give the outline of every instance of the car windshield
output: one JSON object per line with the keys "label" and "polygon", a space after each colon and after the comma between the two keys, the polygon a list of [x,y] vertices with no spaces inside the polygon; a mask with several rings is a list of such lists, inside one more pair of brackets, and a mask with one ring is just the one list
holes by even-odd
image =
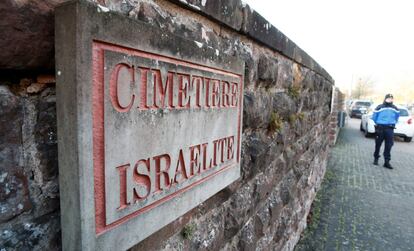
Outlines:
{"label": "car windshield", "polygon": [[405,109],[401,109],[400,107],[399,112],[400,110],[400,116],[409,116],[409,114],[407,110]]}
{"label": "car windshield", "polygon": [[369,102],[364,102],[358,101],[360,102],[356,102],[355,105],[356,106],[362,106],[367,107],[371,106],[371,103]]}

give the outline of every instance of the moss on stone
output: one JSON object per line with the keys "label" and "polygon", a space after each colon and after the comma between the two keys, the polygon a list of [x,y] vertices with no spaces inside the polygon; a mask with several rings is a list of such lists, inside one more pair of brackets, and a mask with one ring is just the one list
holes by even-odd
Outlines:
{"label": "moss on stone", "polygon": [[182,228],[181,234],[183,238],[188,240],[189,238],[190,240],[193,235],[196,229],[196,225],[194,224],[189,224],[185,226],[184,226],[183,230]]}
{"label": "moss on stone", "polygon": [[288,118],[289,124],[292,125],[296,122],[297,118],[296,114],[290,114]]}
{"label": "moss on stone", "polygon": [[268,126],[268,131],[271,133],[279,132],[281,129],[283,124],[283,120],[282,118],[277,112],[273,111],[271,114]]}
{"label": "moss on stone", "polygon": [[290,114],[288,119],[289,123],[289,124],[293,125],[297,120],[302,121],[304,118],[304,113],[302,112],[298,112],[300,113]]}
{"label": "moss on stone", "polygon": [[295,99],[299,97],[300,93],[300,86],[294,85],[288,87],[288,91],[287,93],[291,98]]}

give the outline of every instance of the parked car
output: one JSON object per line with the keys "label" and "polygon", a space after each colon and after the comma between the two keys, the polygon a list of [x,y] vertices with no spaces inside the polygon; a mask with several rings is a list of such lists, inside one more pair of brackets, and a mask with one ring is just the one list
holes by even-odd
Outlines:
{"label": "parked car", "polygon": [[371,101],[361,100],[357,100],[353,102],[349,109],[348,113],[351,118],[356,117],[361,118],[362,115],[367,113],[368,108],[372,105],[372,103]]}
{"label": "parked car", "polygon": [[345,106],[347,111],[351,109],[350,108],[352,104],[354,101],[355,100],[348,100],[345,102]]}
{"label": "parked car", "polygon": [[[401,106],[397,106],[400,112],[400,116],[398,122],[394,131],[394,135],[403,138],[405,142],[411,142],[414,135],[414,119],[406,107]],[[372,119],[373,112],[377,105],[372,105],[368,110],[367,114],[362,115],[361,119],[360,130],[363,131],[365,136],[368,137],[373,136],[375,133],[374,121]]]}

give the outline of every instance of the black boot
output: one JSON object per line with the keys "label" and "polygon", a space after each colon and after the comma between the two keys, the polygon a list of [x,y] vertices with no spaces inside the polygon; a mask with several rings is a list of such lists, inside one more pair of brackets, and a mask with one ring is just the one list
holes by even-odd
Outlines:
{"label": "black boot", "polygon": [[384,164],[384,168],[385,167],[389,169],[393,169],[393,168],[390,163],[389,160],[386,160]]}
{"label": "black boot", "polygon": [[373,164],[378,166],[378,158],[374,158],[374,160]]}

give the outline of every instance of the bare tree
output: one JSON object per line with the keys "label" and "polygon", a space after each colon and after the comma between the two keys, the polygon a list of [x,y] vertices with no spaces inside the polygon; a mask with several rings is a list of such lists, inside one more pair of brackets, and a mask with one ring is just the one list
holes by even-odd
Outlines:
{"label": "bare tree", "polygon": [[405,104],[410,104],[414,103],[414,81],[404,81],[406,82],[402,82],[395,85],[395,90],[393,90],[397,97],[397,99],[400,103]]}
{"label": "bare tree", "polygon": [[357,81],[352,90],[352,91],[351,95],[353,99],[360,99],[365,98],[370,94],[372,93],[373,86],[374,82],[370,77],[359,77]]}

